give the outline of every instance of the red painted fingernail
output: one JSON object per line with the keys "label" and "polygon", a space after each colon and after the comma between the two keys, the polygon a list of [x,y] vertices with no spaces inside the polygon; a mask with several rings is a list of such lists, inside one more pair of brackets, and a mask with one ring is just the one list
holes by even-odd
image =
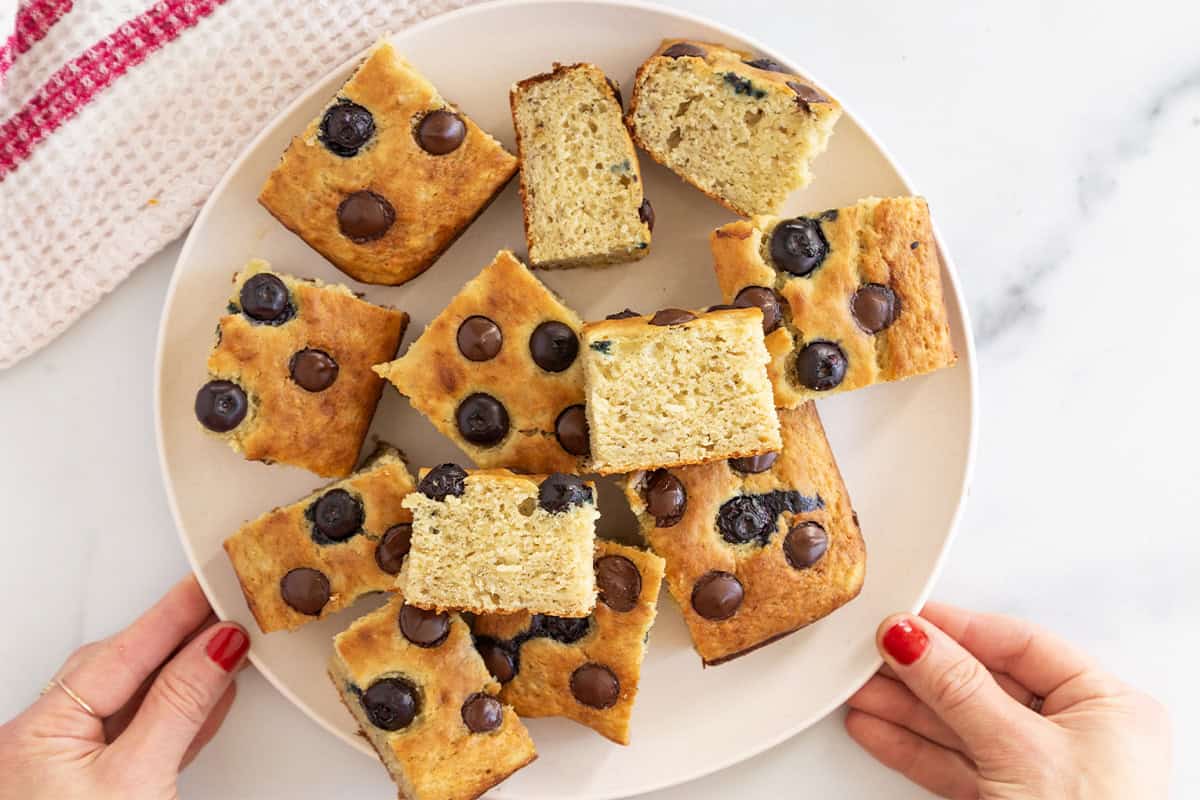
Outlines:
{"label": "red painted fingernail", "polygon": [[224,628],[214,635],[205,648],[206,653],[211,660],[227,672],[232,672],[238,665],[249,649],[250,642],[246,634],[237,627],[230,626]]}
{"label": "red painted fingernail", "polygon": [[924,631],[907,620],[902,620],[889,627],[882,637],[882,644],[889,655],[902,665],[909,665],[916,661],[924,652],[928,644],[928,637]]}

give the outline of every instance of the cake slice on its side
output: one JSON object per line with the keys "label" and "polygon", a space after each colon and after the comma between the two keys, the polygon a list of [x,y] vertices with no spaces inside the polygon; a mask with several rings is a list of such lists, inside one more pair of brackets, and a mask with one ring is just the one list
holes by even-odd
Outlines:
{"label": "cake slice on its side", "polygon": [[510,100],[521,165],[520,180],[530,264],[538,268],[594,266],[638,260],[648,252],[654,213],[645,197],[636,152],[622,118],[622,110],[617,89],[598,67],[590,64],[556,65],[552,72],[531,77],[512,86]]}

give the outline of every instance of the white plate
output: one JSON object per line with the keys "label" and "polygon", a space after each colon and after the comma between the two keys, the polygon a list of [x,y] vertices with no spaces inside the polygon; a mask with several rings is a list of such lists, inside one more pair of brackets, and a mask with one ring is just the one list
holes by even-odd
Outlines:
{"label": "white plate", "polygon": [[[920,607],[937,572],[963,501],[973,453],[975,378],[969,328],[953,270],[946,259],[946,295],[959,365],[933,375],[829,398],[819,406],[863,527],[870,561],[862,596],[824,621],[732,663],[705,671],[692,650],[677,608],[664,599],[645,662],[629,748],[618,746],[561,718],[529,721],[541,758],[493,791],[496,798],[605,798],[631,795],[679,783],[741,761],[797,733],[834,709],[878,667],[872,632],[887,612]],[[225,176],[199,215],[179,259],[164,310],[159,338],[157,424],[164,479],[184,547],[216,611],[255,632],[251,659],[270,682],[318,722],[362,753],[369,753],[324,675],[332,635],[373,604],[369,601],[294,633],[258,634],[220,543],[245,520],[298,498],[324,482],[299,469],[246,462],[198,428],[191,410],[215,324],[225,305],[231,274],[252,257],[264,257],[285,272],[348,283],[374,301],[396,305],[412,314],[408,344],[458,289],[503,247],[524,248],[515,181],[429,272],[402,288],[356,286],[257,205],[256,193],[289,141],[315,115],[357,64],[357,54],[285,110],[251,145]],[[665,36],[721,41],[792,63],[729,29],[658,7],[613,3],[538,2],[482,6],[437,18],[394,37],[395,45],[453,101],[511,148],[513,141],[507,94],[510,83],[561,62],[592,61],[628,87],[636,66]],[[719,302],[707,241],[710,230],[731,220],[731,214],[643,156],[645,184],[658,216],[651,252],[644,261],[605,269],[542,273],[541,277],[588,320],[628,306],[645,311],[666,305],[693,307]],[[852,203],[861,196],[913,193],[914,188],[850,112],[838,124],[830,150],[817,161],[815,184],[792,197],[787,210],[797,213]],[[389,386],[371,432],[401,446],[418,466],[464,457]],[[629,537],[635,520],[615,492],[602,497],[602,532]],[[821,84],[839,98],[836,85]],[[380,768],[364,759],[363,770]]]}

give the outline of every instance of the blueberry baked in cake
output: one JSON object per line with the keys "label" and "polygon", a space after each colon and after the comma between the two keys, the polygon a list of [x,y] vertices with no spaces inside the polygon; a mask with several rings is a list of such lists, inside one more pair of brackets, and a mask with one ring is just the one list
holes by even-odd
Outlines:
{"label": "blueberry baked in cake", "polygon": [[776,213],[791,192],[811,182],[811,162],[824,151],[841,112],[839,105],[805,78],[791,73],[775,62],[712,43],[669,39],[637,71],[626,119],[635,142],[657,161],[741,216]]}
{"label": "blueberry baked in cake", "polygon": [[599,599],[592,614],[583,618],[566,618],[532,614],[480,615],[472,623],[476,646],[493,677],[501,684],[499,698],[523,717],[564,716],[589,727],[618,744],[628,744],[631,717],[650,628],[656,616],[656,606],[664,569],[662,559],[650,552],[609,541],[596,542],[594,567]]}
{"label": "blueberry baked in cake", "polygon": [[583,354],[592,468],[602,475],[655,467],[701,463],[725,458],[753,456],[780,448],[779,426],[766,369],[769,360],[762,333],[762,317],[757,308],[727,308],[699,312],[666,308],[646,317],[622,313],[604,321],[589,323],[583,327]]}
{"label": "blueberry baked in cake", "polygon": [[289,147],[261,190],[259,201],[276,218],[345,273],[364,283],[400,285],[428,269],[500,192],[517,170],[517,159],[436,91],[435,87],[385,42],[380,42],[326,108]]}
{"label": "blueberry baked in cake", "polygon": [[355,621],[347,630],[336,636],[328,672],[343,702],[399,787],[400,800],[473,800],[537,758],[533,742],[515,712],[495,697],[499,689],[473,646],[469,628],[457,614],[426,611],[408,605],[398,596],[384,607]]}
{"label": "blueberry baked in cake", "polygon": [[384,385],[371,366],[394,356],[409,320],[407,313],[362,301],[346,287],[302,280],[272,270],[267,262],[254,259],[236,276],[227,314],[218,322],[216,343],[207,360],[209,379],[198,391],[193,405],[197,420],[207,431],[222,438],[249,460],[283,463],[304,468],[324,477],[343,477],[353,470]]}
{"label": "blueberry baked in cake", "polygon": [[444,464],[432,469],[422,469],[417,491],[404,499],[404,507],[413,512],[412,546],[395,584],[411,604],[427,608],[463,610],[479,613],[507,613],[521,610],[581,618],[591,612],[595,602],[592,556],[597,509],[595,485],[569,474],[518,475],[504,469],[466,471],[454,464]]}
{"label": "blueberry baked in cake", "polygon": [[519,81],[509,94],[520,159],[520,184],[530,264],[536,268],[594,266],[638,260],[648,253],[654,219],[653,210],[645,196],[637,155],[622,118],[621,103],[616,85],[595,65],[584,63],[554,66],[554,71]]}
{"label": "blueberry baked in cake", "polygon": [[502,466],[528,472],[580,472],[589,447],[578,339],[581,323],[576,314],[562,303],[509,251],[502,251],[473,279],[467,283],[399,360],[377,366],[375,371],[394,385],[435,427],[459,446],[481,467]]}
{"label": "blueberry baked in cake", "polygon": [[778,407],[792,407],[812,397],[927,373],[954,364],[956,357],[950,337],[937,252],[927,203],[920,197],[867,198],[852,206],[789,219],[762,216],[725,225],[710,235],[717,279],[726,303],[761,308],[771,363],[769,369]]}
{"label": "blueberry baked in cake", "polygon": [[720,664],[776,640],[827,615],[857,596],[864,580],[866,554],[857,519],[813,403],[780,412],[784,445],[778,452],[696,466],[635,473],[627,478],[625,492],[651,547],[666,560],[667,586],[681,609],[697,651],[706,665]]}
{"label": "blueberry baked in cake", "polygon": [[391,589],[409,548],[412,514],[401,503],[415,485],[398,450],[382,444],[358,471],[347,479],[329,485],[288,506],[276,508],[243,526],[223,543],[249,607],[263,633],[293,629],[347,607],[363,594]]}

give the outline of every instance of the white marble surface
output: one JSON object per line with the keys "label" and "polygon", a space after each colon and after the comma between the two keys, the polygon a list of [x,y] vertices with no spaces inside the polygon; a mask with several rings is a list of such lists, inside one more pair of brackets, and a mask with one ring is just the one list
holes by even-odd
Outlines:
{"label": "white marble surface", "polygon": [[[1172,708],[1176,733],[1175,794],[1189,797],[1199,785],[1200,683],[1194,679],[1200,600],[1195,574],[1200,555],[1200,427],[1195,422],[1194,339],[1200,300],[1200,6],[1168,0],[1123,4],[1013,0],[1005,4],[740,1],[736,3],[670,2],[741,28],[802,62],[872,127],[930,201],[958,265],[976,324],[983,390],[979,460],[967,513],[934,597],[969,606],[1026,615],[1066,634],[1126,679],[1152,692]],[[152,360],[161,301],[179,246],[171,246],[48,349],[0,376],[0,489],[5,555],[0,591],[0,719],[26,705],[71,648],[109,633],[138,613],[188,569],[164,499],[152,433]],[[382,798],[394,795],[382,771],[318,728],[251,671],[225,729],[182,781],[184,798]],[[807,732],[744,764],[692,784],[652,795],[655,800],[707,797],[925,797],[856,751],[835,714]]]}

